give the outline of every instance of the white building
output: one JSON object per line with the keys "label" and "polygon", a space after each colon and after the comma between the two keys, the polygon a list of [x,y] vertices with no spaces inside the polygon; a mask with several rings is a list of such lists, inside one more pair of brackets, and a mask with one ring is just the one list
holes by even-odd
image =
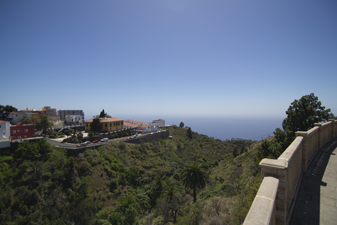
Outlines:
{"label": "white building", "polygon": [[8,139],[10,136],[10,123],[7,121],[0,120],[0,140],[4,139]]}
{"label": "white building", "polygon": [[10,123],[7,121],[0,120],[0,148],[9,148],[10,146]]}
{"label": "white building", "polygon": [[153,124],[158,127],[165,127],[165,120],[159,119],[157,120],[153,120],[152,123]]}
{"label": "white building", "polygon": [[83,122],[82,116],[80,115],[66,115],[65,118],[65,122],[67,123],[82,124]]}
{"label": "white building", "polygon": [[61,120],[65,121],[66,116],[69,115],[77,115],[81,116],[82,124],[84,120],[84,114],[83,110],[59,110],[58,113],[59,117],[60,115]]}
{"label": "white building", "polygon": [[149,125],[145,127],[144,126],[143,133],[157,132],[155,131],[159,130],[157,128],[159,127],[155,126],[157,125],[151,124]]}
{"label": "white building", "polygon": [[11,112],[9,116],[8,117],[11,121],[11,122],[16,124],[18,122],[25,117],[27,117],[31,118],[32,116],[32,111],[22,110],[23,111],[15,112]]}

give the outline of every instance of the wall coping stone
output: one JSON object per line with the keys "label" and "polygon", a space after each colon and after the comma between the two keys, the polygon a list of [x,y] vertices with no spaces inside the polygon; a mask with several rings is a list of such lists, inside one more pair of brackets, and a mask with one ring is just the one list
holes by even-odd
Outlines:
{"label": "wall coping stone", "polygon": [[244,225],[248,225],[269,224],[274,224],[275,222],[275,218],[273,218],[274,205],[277,194],[278,189],[279,181],[278,179],[273,177],[268,176],[263,179],[260,188],[258,192],[244,222]]}
{"label": "wall coping stone", "polygon": [[264,158],[264,160],[263,158],[259,164],[260,167],[269,167],[281,169],[285,169],[287,166],[287,161],[283,159],[272,159]]}

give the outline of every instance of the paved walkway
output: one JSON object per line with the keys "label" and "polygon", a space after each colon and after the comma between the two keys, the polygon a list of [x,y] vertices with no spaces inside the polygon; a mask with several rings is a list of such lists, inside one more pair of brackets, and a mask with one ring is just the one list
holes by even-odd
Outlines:
{"label": "paved walkway", "polygon": [[316,156],[308,168],[308,172],[304,175],[291,220],[290,225],[333,225],[337,224],[337,140],[336,140],[326,148],[320,151]]}

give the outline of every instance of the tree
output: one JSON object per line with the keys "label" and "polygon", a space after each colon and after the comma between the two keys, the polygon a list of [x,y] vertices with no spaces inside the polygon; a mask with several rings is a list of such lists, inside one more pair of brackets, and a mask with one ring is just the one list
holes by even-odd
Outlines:
{"label": "tree", "polygon": [[24,115],[24,117],[18,122],[21,122],[23,124],[34,124],[35,122],[33,118],[29,117],[28,117]]}
{"label": "tree", "polygon": [[192,131],[190,127],[188,127],[187,131],[187,135],[189,139],[192,139],[193,138]]}
{"label": "tree", "polygon": [[153,195],[152,193],[154,199],[158,198],[162,193],[163,189],[163,183],[164,179],[163,175],[159,175],[159,174],[155,177],[153,187],[152,186],[153,193]]}
{"label": "tree", "polygon": [[206,182],[208,182],[209,178],[205,170],[202,166],[203,165],[196,162],[194,162],[190,164],[187,164],[183,170],[181,175],[183,184],[187,187],[193,190],[194,203],[195,201],[196,203],[196,190],[197,188],[201,189],[205,187],[206,186]]}
{"label": "tree", "polygon": [[81,142],[83,138],[83,135],[81,131],[80,130],[77,134],[77,138],[79,142]]}
{"label": "tree", "polygon": [[170,184],[166,189],[164,192],[164,193],[166,197],[166,204],[165,202],[163,206],[162,204],[162,213],[165,219],[165,221],[168,221],[170,211],[173,218],[173,223],[175,224],[177,220],[177,213],[179,209],[179,204],[180,206],[178,199],[176,195],[176,189],[174,185],[172,184]]}
{"label": "tree", "polygon": [[239,155],[238,148],[239,147],[235,146],[232,153],[234,158],[238,156]]}
{"label": "tree", "polygon": [[100,114],[99,117],[99,118],[103,118],[107,116],[107,115],[104,110],[105,109],[103,109]]}
{"label": "tree", "polygon": [[263,141],[258,153],[257,158],[258,160],[265,157],[278,158],[282,153],[292,142],[295,138],[295,131],[306,131],[313,127],[315,123],[323,122],[327,120],[333,116],[330,109],[326,109],[314,94],[313,92],[309,95],[302,96],[299,100],[294,100],[291,104],[286,112],[287,116],[283,121],[282,125],[284,130],[278,128],[274,131],[274,135],[275,139],[271,141]]}
{"label": "tree", "polygon": [[100,122],[99,118],[95,118],[91,124],[91,131],[96,132],[100,132],[102,129],[102,124]]}
{"label": "tree", "polygon": [[240,154],[242,154],[246,152],[246,147],[243,145],[242,145],[240,150]]}
{"label": "tree", "polygon": [[286,112],[287,116],[283,121],[282,125],[284,131],[288,132],[286,136],[290,136],[293,140],[295,137],[295,131],[306,131],[313,127],[314,127],[314,123],[317,123],[325,121],[329,119],[329,114],[331,110],[325,108],[314,94],[314,93],[309,94],[311,95],[306,95],[301,97],[301,99],[293,101]]}
{"label": "tree", "polygon": [[67,129],[63,132],[67,137],[68,139],[68,135],[69,137],[71,135],[71,131]]}
{"label": "tree", "polygon": [[42,133],[45,134],[46,134],[47,130],[53,127],[53,123],[49,121],[48,117],[45,114],[44,117],[43,115],[39,121],[36,126],[38,130],[39,129],[42,129]]}
{"label": "tree", "polygon": [[10,105],[5,105],[7,106],[0,105],[0,109],[1,109],[7,112],[17,112],[18,111],[17,108],[14,107]]}
{"label": "tree", "polygon": [[182,122],[178,125],[182,128],[184,127],[184,123]]}
{"label": "tree", "polygon": [[88,136],[89,138],[93,138],[94,136],[94,132],[93,131],[89,131]]}

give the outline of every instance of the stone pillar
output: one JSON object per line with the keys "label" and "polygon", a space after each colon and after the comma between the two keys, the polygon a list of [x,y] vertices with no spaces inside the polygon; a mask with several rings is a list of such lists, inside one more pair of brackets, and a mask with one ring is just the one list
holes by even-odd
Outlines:
{"label": "stone pillar", "polygon": [[319,128],[318,131],[318,149],[321,149],[322,147],[322,137],[321,130],[322,124],[318,123],[314,123],[314,126],[317,126]]}
{"label": "stone pillar", "polygon": [[302,167],[303,173],[306,173],[307,171],[308,164],[307,166],[308,160],[308,154],[307,143],[308,145],[307,140],[307,132],[305,131],[297,131],[296,133],[295,131],[296,137],[300,136],[303,137],[302,144]]}
{"label": "stone pillar", "polygon": [[287,176],[287,162],[284,160],[280,159],[274,160],[276,159],[264,159],[260,162],[259,166],[261,167],[261,176],[262,180],[265,176],[269,176],[274,177],[279,179],[279,183],[276,200],[275,202],[276,208],[276,224],[285,225],[286,225],[287,219],[287,213],[288,209],[287,202],[288,197]]}

